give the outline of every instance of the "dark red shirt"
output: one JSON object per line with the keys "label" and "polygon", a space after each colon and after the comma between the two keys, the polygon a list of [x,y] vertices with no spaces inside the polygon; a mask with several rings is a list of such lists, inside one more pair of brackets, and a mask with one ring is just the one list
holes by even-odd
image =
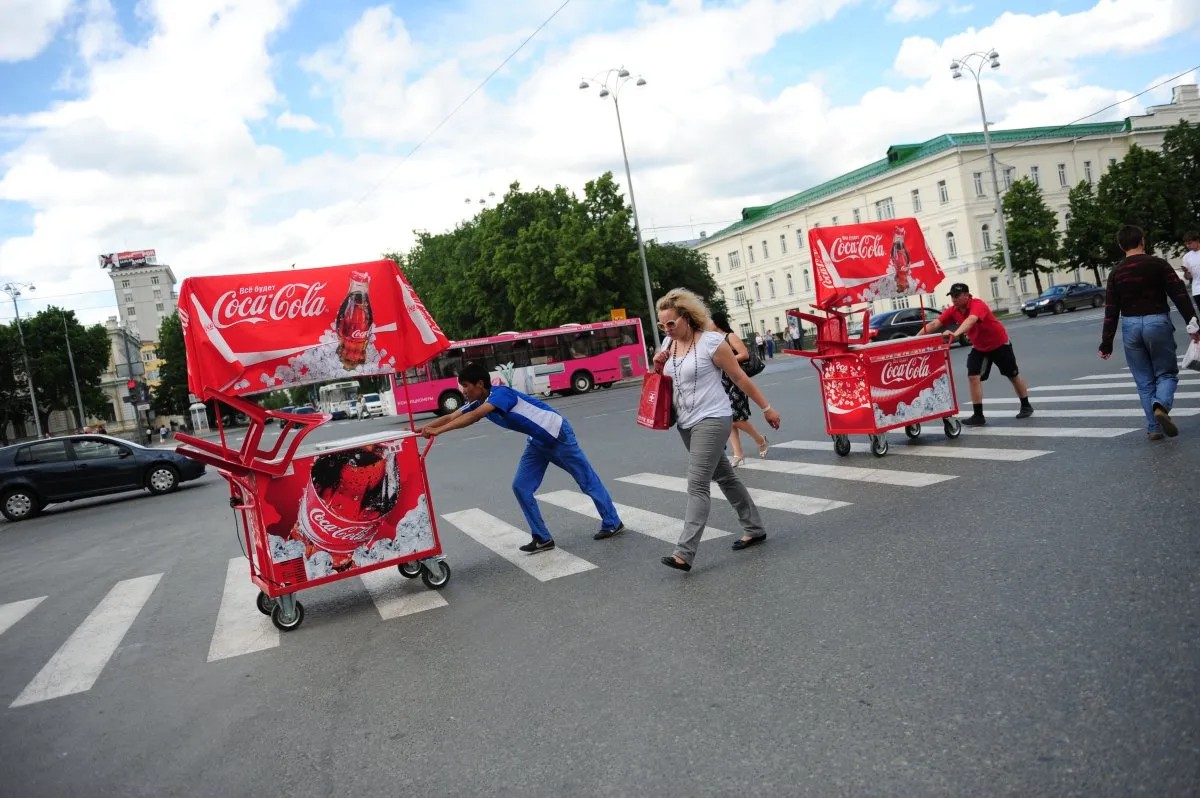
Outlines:
{"label": "dark red shirt", "polygon": [[1169,315],[1168,297],[1173,302],[1185,320],[1192,318],[1195,314],[1185,286],[1166,260],[1147,254],[1138,254],[1125,257],[1113,270],[1108,279],[1106,294],[1106,309],[1099,351],[1111,355],[1119,316]]}
{"label": "dark red shirt", "polygon": [[946,329],[956,330],[971,315],[977,316],[977,321],[966,333],[974,348],[982,352],[992,351],[1008,342],[1007,332],[986,303],[977,298],[972,298],[964,312],[953,305],[939,316],[939,320]]}

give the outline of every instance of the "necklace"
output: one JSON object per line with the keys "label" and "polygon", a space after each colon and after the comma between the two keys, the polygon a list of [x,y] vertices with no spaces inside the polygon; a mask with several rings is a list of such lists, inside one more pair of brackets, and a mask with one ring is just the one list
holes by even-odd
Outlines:
{"label": "necklace", "polygon": [[[685,408],[683,401],[683,392],[680,393],[680,409],[686,413],[691,413],[695,408],[698,379],[698,361],[697,346],[694,333],[691,345],[691,351],[693,355],[693,377],[689,402]],[[673,371],[682,388],[686,385],[681,378],[680,365],[686,363],[686,351],[681,359],[676,359],[676,354],[677,343],[672,343],[671,356]]]}

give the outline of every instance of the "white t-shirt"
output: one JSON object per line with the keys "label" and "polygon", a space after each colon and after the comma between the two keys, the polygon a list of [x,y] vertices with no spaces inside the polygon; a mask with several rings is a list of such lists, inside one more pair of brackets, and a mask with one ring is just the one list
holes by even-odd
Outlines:
{"label": "white t-shirt", "polygon": [[1200,251],[1196,251],[1188,250],[1183,257],[1183,265],[1192,276],[1191,291],[1193,296],[1200,295]]}
{"label": "white t-shirt", "polygon": [[[679,358],[669,356],[664,366],[664,373],[673,379],[673,401],[679,427],[689,429],[705,418],[733,416],[730,401],[721,382],[722,370],[714,364],[712,358],[715,352],[724,342],[724,333],[707,331],[699,334],[692,349]],[[670,352],[671,340],[665,347]]]}

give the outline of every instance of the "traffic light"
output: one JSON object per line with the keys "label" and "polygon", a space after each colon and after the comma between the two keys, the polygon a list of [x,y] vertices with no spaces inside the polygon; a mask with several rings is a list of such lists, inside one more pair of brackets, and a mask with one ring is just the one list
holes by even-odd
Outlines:
{"label": "traffic light", "polygon": [[131,393],[136,391],[138,384],[136,380],[131,379],[127,381],[127,388]]}

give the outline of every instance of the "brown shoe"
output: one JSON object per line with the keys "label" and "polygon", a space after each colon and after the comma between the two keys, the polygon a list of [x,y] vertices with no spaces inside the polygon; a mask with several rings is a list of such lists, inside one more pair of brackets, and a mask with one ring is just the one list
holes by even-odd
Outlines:
{"label": "brown shoe", "polygon": [[1178,434],[1178,429],[1176,425],[1169,415],[1167,410],[1160,405],[1156,405],[1154,409],[1154,415],[1156,420],[1159,424],[1167,437],[1176,437]]}
{"label": "brown shoe", "polygon": [[1149,432],[1148,435],[1148,440],[1153,441],[1158,441],[1163,439],[1164,437],[1163,433],[1157,432]]}

